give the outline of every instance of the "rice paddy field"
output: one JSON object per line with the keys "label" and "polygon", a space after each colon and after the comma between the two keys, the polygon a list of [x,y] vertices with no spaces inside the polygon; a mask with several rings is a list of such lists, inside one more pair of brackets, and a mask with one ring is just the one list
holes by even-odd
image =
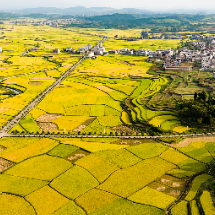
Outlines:
{"label": "rice paddy field", "polygon": [[[139,39],[141,35],[142,29],[130,29],[126,30],[114,29],[96,29],[78,28],[66,28],[71,31],[79,33],[86,35],[97,35],[102,37],[104,36],[111,37],[103,43],[106,50],[119,49],[125,48],[134,49],[149,49],[155,51],[157,50],[155,49],[166,49],[171,48],[176,49],[180,44],[181,40],[177,39]],[[129,41],[125,39],[130,38],[130,37],[135,38],[139,38],[135,41]],[[114,35],[118,35],[119,39],[114,39]],[[154,34],[154,36],[159,36],[162,34],[156,33],[158,34]],[[146,30],[150,30],[148,29],[143,29]]]}
{"label": "rice paddy field", "polygon": [[[146,57],[134,56],[110,55],[108,56],[99,56],[97,60],[87,59],[60,85],[49,95],[18,124],[10,132],[22,133],[41,133],[41,132],[97,134],[126,133],[136,133],[128,127],[137,124],[148,123],[151,127],[156,127],[165,132],[183,133],[187,130],[186,126],[181,125],[180,121],[175,113],[171,111],[162,111],[150,109],[145,105],[144,101],[156,96],[164,86],[168,85],[168,80],[158,75],[154,76],[147,74],[153,64],[146,62]],[[2,127],[15,116],[28,104],[55,81],[80,59],[81,55],[73,55],[63,52],[57,54],[52,51],[55,48],[64,49],[69,46],[75,49],[91,44],[94,45],[102,39],[98,35],[99,29],[92,29],[89,36],[87,29],[67,29],[28,24],[16,24],[5,22],[2,26],[2,37],[0,37],[0,46],[3,46],[3,51],[0,55],[0,77],[1,81],[0,102],[0,112],[2,116],[0,122],[0,127]],[[119,49],[124,47],[135,48],[151,48],[149,49],[177,47],[180,41],[176,40],[141,40],[135,41],[115,40],[109,37],[104,43],[106,50]],[[112,37],[116,34],[123,37],[123,34],[130,36],[136,36],[140,33],[141,29],[135,29],[123,31],[106,29],[99,33]],[[37,46],[37,51],[33,52],[27,52],[25,51]],[[124,105],[128,106],[126,108],[122,107]],[[18,91],[14,93],[14,89]]]}
{"label": "rice paddy field", "polygon": [[[76,69],[72,72],[68,78],[64,81],[52,92],[34,109],[18,124],[15,126],[11,132],[23,132],[27,133],[44,132],[64,133],[101,134],[109,134],[117,132],[133,132],[128,128],[124,128],[135,123],[142,123],[147,121],[151,126],[160,127],[164,130],[169,131],[179,127],[181,128],[175,131],[181,133],[188,129],[181,125],[175,113],[171,111],[156,111],[148,109],[141,100],[150,97],[160,91],[162,86],[168,84],[168,79],[161,77],[148,76],[147,72],[153,64],[145,62],[146,57],[120,56],[99,56],[97,60],[87,59]],[[132,103],[127,110],[127,112],[123,111],[122,104]],[[165,125],[164,123],[171,123],[175,122],[170,128],[169,124]]]}
{"label": "rice paddy field", "polygon": [[[4,25],[1,25],[1,30],[0,45],[4,51],[0,55],[0,112],[1,116],[0,123],[0,127],[2,127],[22,110],[26,106],[48,87],[56,81],[65,72],[75,64],[80,59],[81,55],[72,55],[65,52],[57,54],[52,51],[55,48],[63,49],[69,46],[77,49],[90,43],[94,46],[100,39],[97,37],[81,35],[80,34],[59,29],[52,28],[48,26],[39,26],[27,24],[17,25],[8,22],[4,22]],[[37,47],[37,52],[25,52],[28,50]],[[40,131],[35,126],[31,131]]]}
{"label": "rice paddy field", "polygon": [[[24,137],[13,135],[0,138],[0,214],[9,215],[102,215],[106,214],[163,215],[168,211],[173,215],[196,215],[201,214],[210,215],[215,214],[214,201],[214,196],[207,188],[214,180],[210,168],[215,156],[215,141],[214,137],[202,140],[196,139],[186,139],[179,143],[170,145],[152,140],[109,138],[82,138],[38,137]],[[167,108],[155,108],[152,103],[156,98],[162,107],[163,98],[159,97],[164,88],[173,89],[179,94],[183,94],[183,88],[180,84],[187,74],[179,74],[169,85],[169,79],[156,73],[149,73],[153,65],[147,62],[145,57],[135,56],[110,55],[100,56],[96,59],[86,59],[63,81],[51,92],[17,124],[13,127],[10,133],[21,134],[29,133],[34,134],[48,133],[59,134],[92,134],[119,135],[123,134],[136,135],[139,131],[134,129],[141,125],[146,136],[148,127],[156,128],[164,132],[182,133],[187,131],[187,126],[181,123],[177,113]],[[58,79],[80,59],[81,55],[73,55],[62,52],[58,54],[51,51],[55,48],[61,49],[71,46],[77,49],[88,44],[95,45],[101,38],[92,34],[99,34],[99,30],[95,29],[87,35],[88,31],[82,32],[78,29],[70,29],[52,28],[48,26],[34,26],[30,24],[14,25],[6,21],[1,30],[5,33],[0,38],[0,44],[3,48],[3,53],[0,53],[0,118],[1,128]],[[180,41],[174,40],[152,40],[130,41],[116,40],[109,38],[104,44],[107,50],[125,47],[142,48],[153,47],[149,49],[176,47]],[[141,30],[137,30],[117,31],[104,30],[100,33],[111,36],[127,34],[135,37]],[[26,49],[38,46],[38,51],[26,53]],[[190,91],[190,95],[194,92],[189,79],[187,87]],[[198,75],[206,77],[203,73]]]}
{"label": "rice paddy field", "polygon": [[32,48],[32,46],[39,44],[39,50],[45,50],[45,52],[52,52],[52,49],[57,48],[61,49],[69,46],[75,49],[85,46],[89,43],[94,45],[101,40],[95,36],[85,35],[74,32],[69,31],[58,28],[53,28],[49,26],[43,25],[42,26],[38,25],[26,24],[28,23],[14,25],[13,23],[5,22],[3,23],[5,24],[0,26],[4,29],[0,31],[4,33],[0,40],[0,46],[4,46],[5,53],[6,55],[12,52],[15,52],[14,55],[19,55],[19,52],[25,51],[27,49]]}
{"label": "rice paddy field", "polygon": [[135,49],[149,49],[155,51],[157,50],[155,49],[167,49],[171,48],[175,49],[180,45],[180,41],[182,40],[176,39],[140,39],[135,41],[131,41],[114,39],[108,39],[108,40],[104,42],[104,45],[107,50],[120,49],[124,48]]}
{"label": "rice paddy field", "polygon": [[[214,214],[215,210],[210,192],[206,190],[199,192],[201,185],[211,180],[212,176],[206,172],[207,167],[202,161],[209,163],[214,159],[214,139],[210,139],[206,142],[193,142],[185,147],[178,146],[179,152],[160,143],[149,140],[129,140],[97,138],[90,138],[86,139],[27,137],[2,137],[0,141],[0,213],[5,215],[18,214],[48,214],[60,215],[67,214],[129,214],[164,215],[168,207],[172,215],[187,214],[200,214],[200,208],[208,215]],[[187,190],[186,185],[192,177],[192,182]],[[197,153],[198,150],[205,153]],[[182,192],[184,197],[180,198]]]}
{"label": "rice paddy field", "polygon": [[89,28],[91,29],[83,28],[65,28],[72,31],[83,34],[96,35],[103,36],[107,36],[112,38],[116,35],[118,35],[120,37],[140,37],[142,30],[143,29],[130,29],[126,30],[114,29],[103,29]]}

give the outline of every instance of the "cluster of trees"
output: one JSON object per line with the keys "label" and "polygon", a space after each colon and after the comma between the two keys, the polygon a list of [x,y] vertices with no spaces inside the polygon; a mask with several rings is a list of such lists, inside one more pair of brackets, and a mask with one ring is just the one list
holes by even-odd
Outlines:
{"label": "cluster of trees", "polygon": [[67,19],[74,18],[74,15],[65,15],[57,14],[37,13],[30,13],[26,14],[14,13],[10,13],[0,12],[0,20],[17,19],[22,15],[22,17],[31,18],[35,18],[35,19],[39,18],[50,19],[48,20],[63,19]]}
{"label": "cluster of trees", "polygon": [[6,58],[8,59],[3,60],[3,64],[4,63],[9,65],[14,63],[13,62],[8,60],[10,58]]}
{"label": "cluster of trees", "polygon": [[201,68],[202,66],[201,67],[201,62],[200,62],[196,60],[195,60],[193,64],[194,67]]}
{"label": "cluster of trees", "polygon": [[67,27],[76,26],[86,28],[116,28],[120,29],[139,28],[151,28],[151,33],[166,32],[173,32],[192,31],[196,31],[211,30],[215,29],[215,25],[212,24],[215,20],[214,16],[206,15],[176,15],[169,14],[161,15],[155,14],[157,15],[140,16],[129,14],[119,14],[115,13],[117,14],[97,16],[84,17],[85,22],[78,24],[71,24]]}
{"label": "cluster of trees", "polygon": [[184,118],[185,121],[193,122],[194,123],[198,123],[199,125],[203,124],[212,126],[215,125],[215,102],[214,98],[210,95],[207,95],[205,91],[202,91],[202,92],[194,94],[194,99],[189,100],[185,100],[180,103],[180,112],[179,112],[182,118]]}

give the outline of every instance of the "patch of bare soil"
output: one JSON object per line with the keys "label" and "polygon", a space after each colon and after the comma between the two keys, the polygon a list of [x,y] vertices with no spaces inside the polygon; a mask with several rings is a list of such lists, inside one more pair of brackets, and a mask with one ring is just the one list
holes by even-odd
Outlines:
{"label": "patch of bare soil", "polygon": [[79,132],[86,128],[88,126],[84,125],[81,125],[79,126],[72,131],[76,132]]}
{"label": "patch of bare soil", "polygon": [[144,140],[146,139],[120,139],[116,141],[111,143],[112,144],[124,145],[128,145],[133,146],[141,144],[145,142],[154,142],[154,140],[150,139]]}
{"label": "patch of bare soil", "polygon": [[31,78],[33,79],[29,79],[32,80],[55,80],[55,78]]}
{"label": "patch of bare soil", "polygon": [[49,122],[60,117],[61,117],[61,115],[55,114],[50,114],[46,113],[42,115],[37,118],[36,121],[41,122],[45,122],[43,123],[48,122]]}
{"label": "patch of bare soil", "polygon": [[65,158],[67,160],[73,163],[79,159],[80,159],[90,154],[90,153],[81,149],[78,149],[78,150],[74,152],[70,155]]}
{"label": "patch of bare soil", "polygon": [[4,113],[5,111],[10,110],[10,108],[4,107],[0,107],[0,113]]}
{"label": "patch of bare soil", "polygon": [[63,86],[59,86],[56,88],[71,88],[71,86],[65,85]]}
{"label": "patch of bare soil", "polygon": [[156,190],[160,192],[161,192],[165,191],[166,187],[165,186],[161,186],[156,189]]}
{"label": "patch of bare soil", "polygon": [[186,188],[185,187],[186,182],[182,180],[175,177],[173,177],[168,175],[164,175],[158,179],[158,182],[168,186],[179,190],[182,191]]}
{"label": "patch of bare soil", "polygon": [[29,85],[34,85],[38,86],[42,84],[44,82],[36,81],[31,81],[30,80]]}
{"label": "patch of bare soil", "polygon": [[9,169],[10,167],[14,165],[14,163],[10,161],[8,161],[2,158],[0,158],[0,173],[4,171],[5,170]]}
{"label": "patch of bare soil", "polygon": [[151,188],[163,193],[167,195],[173,196],[173,197],[177,198],[181,195],[181,191],[179,189],[175,189],[170,187],[166,185],[155,182],[151,183],[153,184],[147,185]]}
{"label": "patch of bare soil", "polygon": [[183,140],[177,144],[171,144],[171,146],[176,147],[184,147],[189,145],[193,142],[198,141],[213,142],[215,142],[215,137],[199,137],[195,138],[188,138]]}
{"label": "patch of bare soil", "polygon": [[132,134],[136,133],[136,130],[134,129],[132,129],[126,126],[122,125],[120,126],[119,126],[111,128],[111,129],[115,131],[115,132],[122,133],[127,134],[125,133]]}
{"label": "patch of bare soil", "polygon": [[0,145],[0,152],[3,152],[6,148],[5,147]]}
{"label": "patch of bare soil", "polygon": [[135,66],[135,64],[133,63],[131,63],[127,61],[120,61],[120,63],[130,66]]}
{"label": "patch of bare soil", "polygon": [[11,68],[9,67],[0,67],[0,70],[5,70]]}
{"label": "patch of bare soil", "polygon": [[36,122],[39,127],[41,133],[42,132],[46,132],[44,133],[48,132],[58,130],[58,126],[54,123],[44,122]]}
{"label": "patch of bare soil", "polygon": [[94,118],[86,120],[83,124],[80,125],[72,131],[76,132],[79,132],[86,128],[87,126],[93,122],[96,118]]}

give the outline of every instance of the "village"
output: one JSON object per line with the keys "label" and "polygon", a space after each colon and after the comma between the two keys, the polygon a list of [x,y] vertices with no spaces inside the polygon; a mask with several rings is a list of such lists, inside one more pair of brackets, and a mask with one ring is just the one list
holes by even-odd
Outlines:
{"label": "village", "polygon": [[[94,47],[90,44],[86,45],[88,46],[81,47],[77,50],[70,47],[65,48],[61,50],[58,48],[53,49],[53,53],[67,52],[71,54],[79,54],[84,56],[88,58],[96,59],[98,55],[104,56],[105,55],[115,55],[117,54],[133,56],[143,56],[148,57],[147,60],[148,62],[161,61],[163,62],[163,68],[166,70],[186,70],[188,71],[193,69],[194,65],[202,71],[206,71],[215,72],[215,42],[215,36],[201,35],[193,35],[188,38],[192,41],[184,43],[184,46],[179,49],[175,49],[175,50],[171,48],[167,49],[157,49],[155,51],[148,49],[130,49],[126,47],[119,50],[115,49],[106,51],[103,42],[109,37],[101,35],[103,36],[103,40],[95,45]],[[140,39],[149,39],[149,33],[146,31],[142,31]],[[34,47],[26,51],[26,53],[39,51],[37,47]],[[49,23],[53,26],[59,22],[53,21]],[[61,22],[70,22],[75,21],[71,19],[69,20],[64,20]],[[4,52],[1,46],[0,48],[0,52]],[[118,39],[118,34],[113,38]],[[41,24],[49,24],[44,22]],[[213,76],[215,79],[215,74],[214,72]]]}
{"label": "village", "polygon": [[40,21],[32,20],[27,20],[21,17],[20,16],[20,20],[17,20],[11,21],[11,23],[16,24],[20,24],[20,23],[22,24],[27,23],[25,24],[30,23],[40,25],[47,25],[51,27],[59,27],[59,25],[65,24],[78,23],[82,23],[83,21],[75,19],[75,18],[66,19],[50,20],[44,20]]}
{"label": "village", "polygon": [[[165,70],[192,70],[194,63],[200,70],[215,72],[215,36],[194,35],[196,36],[192,36],[193,41],[187,44],[178,50],[171,49],[158,49],[155,51],[148,49],[140,49],[136,50],[136,49],[123,48],[119,50],[115,49],[107,51],[105,49],[102,42],[98,43],[97,45],[92,48],[90,44],[84,47],[79,48],[77,51],[71,47],[67,47],[65,51],[66,51],[72,54],[80,54],[85,55],[89,58],[96,58],[95,55],[110,55],[117,54],[135,56],[148,56],[147,62],[158,61],[163,61],[163,66]],[[59,53],[60,51],[59,49],[55,49],[54,52]],[[142,33],[142,37],[146,39],[146,32],[144,36]]]}

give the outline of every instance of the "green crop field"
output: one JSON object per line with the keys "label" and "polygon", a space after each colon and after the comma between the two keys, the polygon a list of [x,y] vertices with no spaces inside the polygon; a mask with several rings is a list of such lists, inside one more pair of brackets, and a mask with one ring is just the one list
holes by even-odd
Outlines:
{"label": "green crop field", "polygon": [[[169,111],[159,111],[151,110],[144,106],[141,99],[149,97],[157,93],[163,85],[167,84],[167,79],[160,77],[152,77],[145,74],[152,64],[145,62],[145,57],[125,56],[107,56],[100,57],[96,60],[86,60],[58,87],[50,94],[19,123],[26,132],[52,132],[93,133],[95,132],[99,134],[103,133],[105,127],[106,133],[115,132],[117,127],[119,127],[123,124],[128,125],[146,120],[151,125],[160,127],[162,123],[170,122],[173,120],[177,121],[176,126],[180,125],[176,113]],[[121,104],[126,102],[128,98],[132,98],[132,103],[135,107],[133,109],[129,108],[130,116],[122,110]],[[166,131],[174,129],[174,126],[168,127],[163,125],[162,128]],[[141,76],[145,78],[128,78],[131,76]],[[51,115],[56,115],[56,119],[52,118]]]}
{"label": "green crop field", "polygon": [[[1,39],[0,46],[3,47],[3,51],[0,55],[0,70],[1,72],[0,76],[1,86],[5,87],[9,90],[3,93],[0,89],[0,101],[1,103],[0,112],[2,116],[0,120],[0,127],[4,126],[13,117],[57,79],[80,59],[80,55],[72,55],[65,52],[57,54],[52,52],[53,49],[58,48],[63,49],[69,46],[73,47],[75,50],[90,43],[94,45],[99,42],[99,38],[95,36],[87,36],[73,32],[60,29],[55,29],[48,26],[39,26],[29,24],[23,25],[13,25],[9,22],[5,22],[3,26],[4,35]],[[19,132],[28,130],[28,132],[40,132],[39,128],[30,118],[24,123],[24,128],[18,128],[18,125],[15,130]],[[12,88],[19,91],[18,95],[13,95],[11,90]],[[25,53],[25,51],[37,47],[36,51]],[[29,74],[35,72],[35,74]]]}
{"label": "green crop field", "polygon": [[204,174],[203,175],[197,176],[194,181],[191,189],[185,199],[185,200],[190,201],[192,201],[195,197],[197,192],[201,185],[202,184],[211,178],[212,178],[212,176]]}
{"label": "green crop field", "polygon": [[[126,132],[120,126],[147,121],[152,126],[158,126],[164,131],[171,131],[182,133],[187,129],[179,124],[181,124],[174,112],[168,111],[151,110],[142,103],[142,98],[149,98],[159,92],[162,88],[168,82],[166,78],[147,74],[148,71],[154,64],[146,62],[146,57],[136,56],[111,55],[100,57],[95,60],[87,59],[63,82],[20,122],[10,131],[17,133],[39,133],[43,132],[78,133],[95,133],[102,134],[106,129],[106,134],[113,132]],[[48,26],[35,25],[27,24],[13,25],[9,22],[4,22],[4,36],[0,43],[3,48],[3,53],[0,53],[0,70],[2,70],[0,77],[2,86],[19,90],[19,95],[5,95],[0,91],[2,104],[0,108],[0,112],[2,116],[0,120],[0,126],[2,127],[15,116],[28,104],[80,59],[81,55],[68,54],[67,52],[55,53],[51,52],[55,48],[64,49],[69,46],[75,49],[86,46],[88,44],[96,45],[101,39],[98,35],[102,35],[106,34],[111,37],[104,42],[104,45],[107,50],[113,49],[119,49],[124,47],[141,48],[149,48],[153,50],[157,48],[174,48],[178,46],[180,40],[139,40],[135,41],[115,40],[112,37],[116,35],[122,36],[126,35],[138,37],[141,31],[140,29],[125,30],[109,29],[104,30],[92,29],[90,35],[87,29],[71,28],[52,28]],[[130,97],[135,108],[123,112],[122,105]],[[24,54],[27,49],[36,48],[38,50]],[[56,118],[49,115],[57,115]],[[155,117],[159,117],[158,123]],[[34,74],[28,74],[33,72],[37,72]],[[173,120],[178,123],[173,124]],[[30,32],[33,28],[33,34]],[[80,116],[79,119],[75,116]]]}
{"label": "green crop field", "polygon": [[203,208],[204,212],[205,215],[215,214],[215,208],[213,203],[211,197],[210,193],[207,191],[203,191],[203,193],[200,198],[201,204]]}
{"label": "green crop field", "polygon": [[[137,49],[149,49],[155,51],[157,50],[155,49],[161,49],[176,48],[180,45],[180,41],[182,40],[174,39],[175,40],[167,39],[169,40],[163,39],[158,40],[156,39],[144,39],[142,40],[140,39],[136,41],[117,40],[113,39],[109,39],[104,43],[105,47],[109,50],[116,49],[128,48]],[[140,38],[140,35],[139,36]]]}
{"label": "green crop field", "polygon": [[[13,210],[19,211],[22,210],[19,214],[52,214],[57,215],[69,213],[72,214],[129,214],[163,215],[166,208],[177,200],[184,189],[186,181],[197,172],[201,174],[194,178],[191,188],[185,197],[185,200],[175,205],[171,210],[171,214],[187,214],[187,203],[193,212],[198,211],[196,207],[196,195],[202,183],[208,181],[212,176],[200,173],[205,169],[204,165],[169,147],[157,142],[144,142],[136,140],[132,140],[126,141],[115,138],[106,139],[102,138],[98,139],[94,138],[41,138],[5,137],[0,140],[0,145],[2,149],[0,156],[4,160],[0,160],[0,171],[2,163],[11,162],[0,174],[0,198],[3,203],[0,207],[0,212],[10,215]],[[206,206],[207,203],[205,199],[208,198],[205,194],[201,196],[201,203],[206,214],[212,205]],[[194,145],[198,148],[205,148],[211,145],[209,143],[193,141],[190,146]],[[181,151],[186,151],[187,147],[180,147]],[[193,154],[194,158],[198,158],[198,154]],[[8,214],[6,211],[9,206]]]}
{"label": "green crop field", "polygon": [[[185,122],[181,119],[180,114],[176,109],[180,100],[193,97],[194,92],[199,92],[208,87],[208,83],[199,80],[197,85],[197,78],[207,80],[210,76],[207,72],[167,71],[161,70],[161,62],[148,61],[147,57],[123,55],[119,54],[99,56],[95,59],[84,58],[84,61],[38,103],[10,130],[7,138],[3,132],[0,141],[0,214],[5,215],[111,215],[117,214],[122,215],[128,214],[137,215],[163,215],[169,210],[171,215],[185,215],[214,214],[214,198],[206,188],[213,187],[212,178],[213,170],[209,171],[215,155],[214,146],[215,142],[212,138],[201,140],[186,139],[181,142],[179,137],[173,145],[163,144],[169,139],[121,139],[120,135],[139,136],[152,134],[169,133],[179,134],[189,131]],[[82,55],[65,52],[65,48],[70,47],[78,49],[89,44],[93,46],[103,39],[97,35],[103,35],[110,36],[103,43],[106,50],[126,48],[154,50],[158,49],[175,48],[180,45],[181,40],[161,39],[139,40],[130,41],[123,39],[113,39],[115,35],[130,37],[139,37],[141,29],[130,29],[126,30],[112,29],[87,29],[64,27],[54,28],[47,25],[39,25],[28,23],[15,24],[6,19],[0,26],[3,33],[0,42],[3,51],[0,55],[0,124],[1,128],[14,118],[21,111],[79,61]],[[91,137],[74,138],[68,135],[92,135]],[[57,47],[62,51],[56,54],[52,51]],[[32,134],[25,138],[21,134]],[[93,135],[102,135],[100,139]],[[108,135],[114,138],[104,138]],[[214,84],[210,84],[211,90]]]}

